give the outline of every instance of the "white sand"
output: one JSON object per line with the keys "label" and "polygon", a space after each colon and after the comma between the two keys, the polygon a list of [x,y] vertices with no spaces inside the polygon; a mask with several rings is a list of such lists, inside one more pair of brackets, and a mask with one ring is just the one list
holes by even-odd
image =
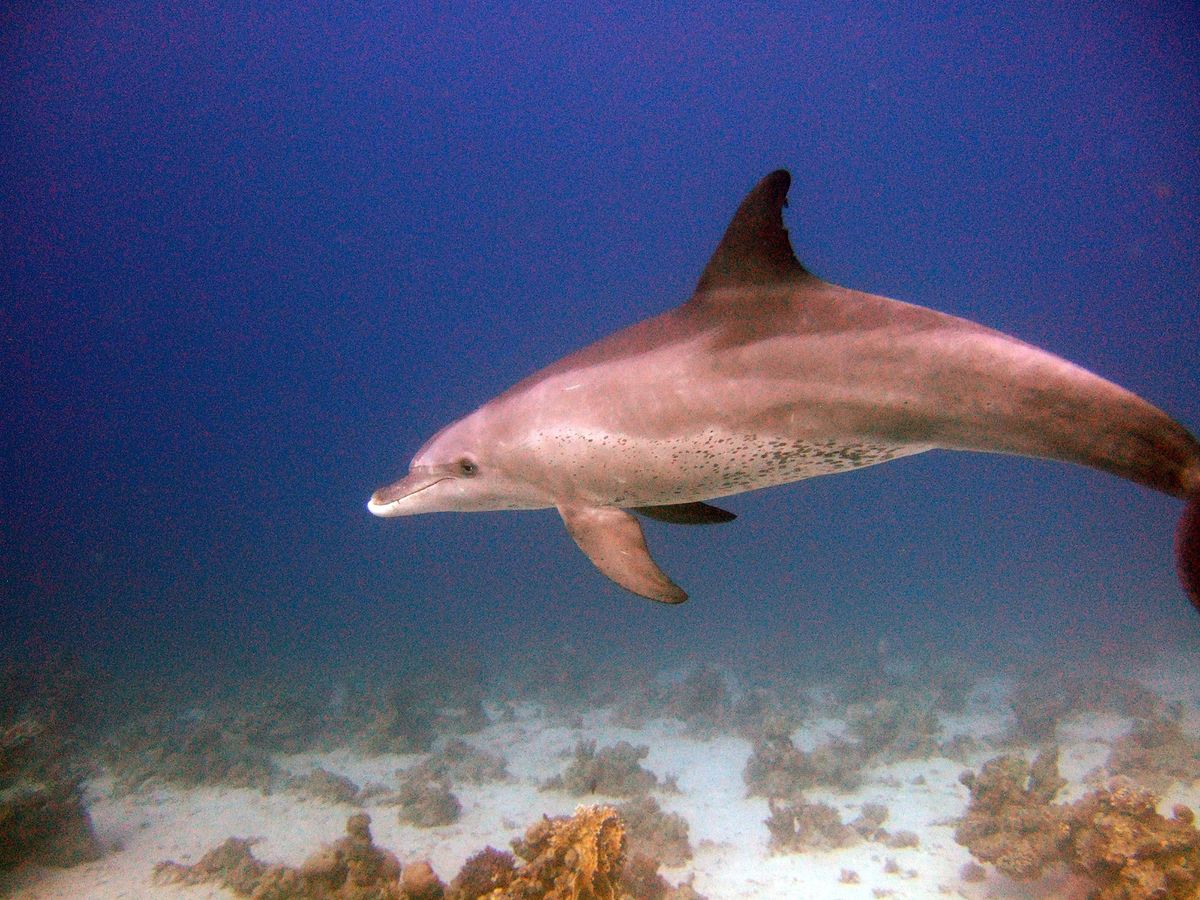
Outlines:
{"label": "white sand", "polygon": [[[982,883],[963,883],[958,873],[971,856],[954,842],[952,820],[964,810],[968,794],[957,780],[965,765],[943,758],[902,762],[873,769],[861,789],[849,794],[813,790],[808,797],[835,805],[846,822],[856,817],[865,802],[885,803],[890,813],[885,828],[917,833],[920,847],[895,850],[874,842],[836,851],[773,855],[768,852],[767,801],[746,798],[742,774],[751,746],[735,736],[702,741],[685,736],[678,720],[653,720],[637,730],[612,726],[607,711],[590,712],[578,729],[549,722],[535,705],[518,704],[516,720],[496,723],[468,740],[483,749],[504,754],[513,777],[509,783],[453,786],[464,807],[461,819],[452,826],[424,829],[399,824],[395,807],[367,806],[375,841],[407,862],[426,857],[447,882],[467,858],[488,844],[503,849],[541,815],[570,813],[581,801],[564,793],[540,791],[537,784],[564,769],[577,740],[594,738],[601,747],[623,739],[651,747],[644,765],[661,777],[676,775],[681,793],[657,793],[661,806],[686,818],[696,857],[682,868],[662,870],[673,884],[694,872],[696,890],[710,898],[846,898],[897,897],[1031,898],[1046,895],[1047,885],[1021,886],[990,870]],[[109,851],[100,861],[65,870],[25,870],[15,875],[13,898],[214,898],[232,895],[213,887],[161,886],[150,880],[154,864],[167,858],[189,864],[229,836],[261,837],[254,851],[260,859],[298,864],[318,846],[342,836],[346,819],[359,808],[304,800],[285,792],[266,797],[249,790],[210,788],[185,791],[168,788],[117,799],[103,780],[92,785],[88,802],[98,835]],[[1109,742],[1129,726],[1118,717],[1094,717],[1060,727],[1062,773],[1071,783],[1064,795],[1068,800],[1087,790],[1082,778],[1106,758]],[[395,784],[395,772],[423,759],[418,755],[367,758],[341,751],[279,758],[282,765],[296,774],[320,765],[361,784],[371,781]],[[1006,725],[1002,685],[981,685],[965,714],[943,717],[945,738],[963,732],[979,737],[1001,733]],[[1195,674],[1161,669],[1145,679],[1161,692],[1196,701]],[[812,722],[796,734],[797,746],[810,747],[844,724],[826,718]],[[1173,791],[1162,808],[1179,801],[1200,807],[1200,786]],[[999,752],[987,749],[970,761],[974,767]],[[858,883],[842,883],[843,870],[856,872]],[[1197,710],[1191,706],[1188,721],[1195,726]]]}

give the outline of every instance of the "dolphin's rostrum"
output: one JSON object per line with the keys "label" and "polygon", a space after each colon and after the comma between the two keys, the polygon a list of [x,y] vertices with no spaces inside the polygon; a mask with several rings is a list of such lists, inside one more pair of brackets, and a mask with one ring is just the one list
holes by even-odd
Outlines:
{"label": "dolphin's rostrum", "polygon": [[1176,538],[1180,577],[1193,602],[1200,608],[1200,443],[1182,426],[1140,397],[1065,360],[987,327],[925,308],[828,284],[797,262],[781,217],[791,177],[782,169],[767,176],[744,199],[687,303],[572,353],[527,378],[435,435],[416,453],[405,479],[376,491],[367,507],[377,515],[556,507],[576,543],[604,574],[633,593],[674,604],[688,597],[651,560],[636,513],[671,522],[697,524],[729,521],[733,515],[704,501],[768,486],[859,468],[935,448],[1020,454],[1086,464],[1188,501]]}

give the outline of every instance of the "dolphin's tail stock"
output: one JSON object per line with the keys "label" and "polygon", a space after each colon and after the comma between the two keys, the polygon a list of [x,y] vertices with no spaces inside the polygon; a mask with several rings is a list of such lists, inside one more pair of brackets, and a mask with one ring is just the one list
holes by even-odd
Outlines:
{"label": "dolphin's tail stock", "polygon": [[1200,611],[1200,483],[1192,489],[1177,528],[1175,543],[1178,573],[1182,584],[1194,606]]}

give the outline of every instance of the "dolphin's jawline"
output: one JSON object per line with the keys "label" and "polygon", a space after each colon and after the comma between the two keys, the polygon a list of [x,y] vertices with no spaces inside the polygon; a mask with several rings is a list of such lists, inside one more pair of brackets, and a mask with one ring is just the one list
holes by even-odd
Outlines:
{"label": "dolphin's jawline", "polygon": [[383,489],[376,492],[368,502],[367,507],[372,514],[382,517],[387,517],[390,510],[394,509],[398,504],[446,480],[450,480],[450,476],[443,476],[398,497],[391,498],[383,502],[378,502],[375,498]]}

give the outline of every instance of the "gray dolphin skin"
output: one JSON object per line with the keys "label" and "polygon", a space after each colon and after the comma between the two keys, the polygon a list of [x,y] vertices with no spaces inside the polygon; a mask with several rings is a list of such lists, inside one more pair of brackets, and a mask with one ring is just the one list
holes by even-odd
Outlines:
{"label": "gray dolphin skin", "polygon": [[1138,396],[1072,363],[979,324],[907,303],[830,284],[808,272],[794,255],[782,218],[791,176],[781,169],[765,177],[743,201],[687,303],[623,329],[540,370],[434,435],[413,457],[406,478],[375,491],[367,507],[383,518],[442,511],[557,508],[572,538],[603,574],[634,594],[674,604],[688,598],[651,560],[636,513],[681,525],[719,523],[735,518],[706,500],[871,465],[937,448],[1002,453],[1061,460],[1097,468],[1188,501],[1176,535],[1177,566],[1186,591],[1200,610],[1200,444],[1184,427]]}

